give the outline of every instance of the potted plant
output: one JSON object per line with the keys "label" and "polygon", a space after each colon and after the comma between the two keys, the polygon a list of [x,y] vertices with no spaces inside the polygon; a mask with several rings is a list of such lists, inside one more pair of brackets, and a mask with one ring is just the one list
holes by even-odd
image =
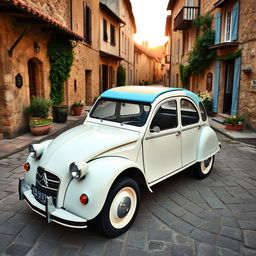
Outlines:
{"label": "potted plant", "polygon": [[200,92],[197,94],[199,98],[200,98],[204,105],[206,110],[209,115],[212,113],[212,107],[213,99],[212,97],[207,90],[204,92]]}
{"label": "potted plant", "polygon": [[80,99],[78,102],[74,102],[71,107],[71,108],[73,111],[75,116],[80,116],[84,105]]}
{"label": "potted plant", "polygon": [[226,129],[231,130],[243,130],[243,123],[245,120],[245,118],[243,116],[239,115],[235,115],[229,118],[226,118],[223,122],[225,126]]}
{"label": "potted plant", "polygon": [[52,118],[50,117],[49,116],[49,112],[52,105],[50,100],[40,97],[33,97],[31,101],[31,104],[25,109],[25,113],[29,115],[30,122],[29,123],[30,129],[33,135],[42,135],[46,134],[50,131],[52,122]]}

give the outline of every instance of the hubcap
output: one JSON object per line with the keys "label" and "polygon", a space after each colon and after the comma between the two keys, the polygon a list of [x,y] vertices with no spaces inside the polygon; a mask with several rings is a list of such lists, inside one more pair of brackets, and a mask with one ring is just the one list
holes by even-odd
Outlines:
{"label": "hubcap", "polygon": [[117,215],[120,219],[121,218],[125,217],[128,213],[130,209],[131,205],[131,199],[128,197],[124,197],[119,204],[117,211]]}
{"label": "hubcap", "polygon": [[132,187],[124,187],[116,194],[111,204],[109,212],[109,217],[111,225],[115,228],[118,229],[124,228],[132,219],[136,210],[137,204],[137,195],[135,191]]}
{"label": "hubcap", "polygon": [[207,174],[211,169],[213,161],[213,157],[211,157],[201,162],[201,170],[203,174]]}

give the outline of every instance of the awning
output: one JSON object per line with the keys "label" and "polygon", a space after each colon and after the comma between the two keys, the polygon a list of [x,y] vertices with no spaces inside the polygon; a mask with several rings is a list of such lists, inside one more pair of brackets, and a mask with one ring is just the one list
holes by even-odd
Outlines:
{"label": "awning", "polygon": [[122,57],[118,56],[108,53],[104,52],[105,51],[100,51],[100,57],[102,57],[109,58],[113,60],[118,61],[124,60]]}
{"label": "awning", "polygon": [[[50,28],[56,30],[57,30],[58,33],[63,34],[72,40],[83,40],[83,37],[78,34],[74,32],[70,29],[64,26],[60,23],[56,21],[42,13],[19,1],[20,0],[1,0],[0,5],[1,11],[10,10],[10,9],[14,11],[14,16],[16,12],[17,13],[21,13],[26,15],[22,18],[28,18],[28,22],[30,18],[30,24],[31,22],[31,18],[40,22],[39,24],[42,25],[46,26],[46,28]],[[20,15],[19,18],[21,18]]]}
{"label": "awning", "polygon": [[233,42],[225,42],[218,44],[210,46],[209,49],[220,49],[224,48],[237,47],[239,44],[239,42],[235,41]]}

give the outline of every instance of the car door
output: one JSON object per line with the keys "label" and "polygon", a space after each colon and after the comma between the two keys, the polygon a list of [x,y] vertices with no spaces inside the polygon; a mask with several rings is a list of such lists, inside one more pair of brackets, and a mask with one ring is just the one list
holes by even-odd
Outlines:
{"label": "car door", "polygon": [[168,175],[178,169],[182,166],[181,157],[181,147],[180,128],[178,120],[177,101],[176,99],[170,99],[164,101],[157,106],[145,136],[143,142],[144,165],[147,179],[149,183],[156,183],[160,179]]}
{"label": "car door", "polygon": [[182,165],[184,166],[188,165],[196,160],[197,148],[198,137],[200,132],[200,128],[201,128],[199,121],[200,121],[198,111],[193,101],[187,98],[181,98],[180,101],[180,107],[181,129],[181,133],[182,155]]}

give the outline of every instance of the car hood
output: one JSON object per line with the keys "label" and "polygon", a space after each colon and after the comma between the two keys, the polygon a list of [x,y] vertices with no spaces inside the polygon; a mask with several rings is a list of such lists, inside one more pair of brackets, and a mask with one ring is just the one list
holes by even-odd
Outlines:
{"label": "car hood", "polygon": [[53,172],[58,172],[64,169],[69,168],[70,163],[77,161],[83,161],[87,162],[92,159],[114,148],[119,147],[128,143],[134,142],[139,139],[139,132],[129,130],[121,128],[113,127],[101,124],[92,124],[88,123],[76,127],[67,131],[59,136],[50,143],[47,148],[44,152],[40,160],[40,165],[51,170],[56,170]]}

